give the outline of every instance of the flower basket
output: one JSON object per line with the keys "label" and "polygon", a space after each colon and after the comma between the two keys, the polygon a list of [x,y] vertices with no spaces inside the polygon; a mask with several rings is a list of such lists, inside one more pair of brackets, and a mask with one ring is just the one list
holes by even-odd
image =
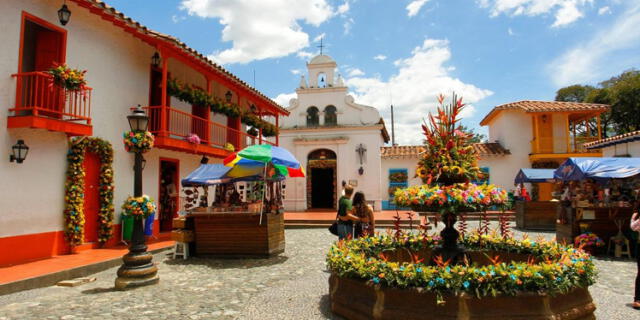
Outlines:
{"label": "flower basket", "polygon": [[124,202],[122,206],[122,215],[126,217],[132,217],[138,220],[144,219],[152,215],[156,212],[156,206],[152,199],[148,195],[144,195],[140,197],[135,197],[131,196],[127,198]]}
{"label": "flower basket", "polygon": [[58,64],[46,72],[52,76],[52,81],[51,85],[55,84],[56,85],[69,91],[80,91],[85,89],[87,83],[84,77],[86,70],[82,70],[69,68],[66,64]]}
{"label": "flower basket", "polygon": [[145,153],[152,149],[154,144],[154,137],[152,133],[148,131],[128,131],[123,134],[123,141],[125,148],[126,152],[136,152]]}
{"label": "flower basket", "polygon": [[199,144],[201,143],[201,139],[197,134],[193,133],[191,133],[184,139],[188,142],[194,144]]}
{"label": "flower basket", "polygon": [[586,232],[577,236],[574,240],[574,245],[579,248],[582,248],[583,250],[592,254],[598,249],[596,248],[602,247],[605,245],[604,241],[595,234],[591,232]]}

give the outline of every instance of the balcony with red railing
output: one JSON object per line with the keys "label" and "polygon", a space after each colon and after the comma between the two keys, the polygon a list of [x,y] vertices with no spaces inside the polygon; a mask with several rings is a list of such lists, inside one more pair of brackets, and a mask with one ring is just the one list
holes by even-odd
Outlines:
{"label": "balcony with red railing", "polygon": [[[149,131],[153,133],[156,137],[154,146],[160,148],[196,154],[202,154],[215,157],[224,157],[231,153],[224,147],[229,143],[234,146],[236,151],[250,145],[259,144],[275,144],[267,139],[251,135],[244,132],[204,118],[196,116],[190,113],[174,108],[162,106],[151,106],[145,108],[149,117]],[[199,144],[187,141],[188,136],[196,134],[201,139]]]}
{"label": "balcony with red railing", "polygon": [[52,76],[44,72],[28,72],[11,75],[16,79],[16,97],[15,106],[9,110],[7,128],[37,128],[66,133],[73,136],[92,135],[91,114],[91,97],[92,89],[88,87],[82,90],[74,91],[66,90],[53,83]]}

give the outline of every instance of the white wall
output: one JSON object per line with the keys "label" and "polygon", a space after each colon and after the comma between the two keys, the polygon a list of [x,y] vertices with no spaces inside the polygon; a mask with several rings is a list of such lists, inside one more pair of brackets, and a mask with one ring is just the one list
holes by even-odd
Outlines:
{"label": "white wall", "polygon": [[632,157],[640,157],[640,141],[634,141],[632,142],[622,143],[602,148],[603,157],[610,157],[630,155]]}
{"label": "white wall", "polygon": [[[155,49],[70,1],[68,5],[73,14],[69,23],[65,28],[67,32],[66,62],[72,67],[88,70],[86,76],[88,83],[93,89],[91,111],[93,135],[110,141],[114,149],[115,209],[118,217],[120,205],[132,191],[133,177],[132,173],[133,155],[125,153],[121,140],[121,133],[129,129],[126,119],[129,108],[138,104],[147,105],[149,97],[149,62]],[[21,164],[0,161],[0,176],[4,182],[0,186],[0,237],[63,230],[64,187],[66,167],[67,139],[66,134],[36,129],[1,129],[0,134],[0,147],[5,158],[15,141],[22,138],[30,148],[28,158]],[[0,52],[0,97],[4,104],[0,111],[0,128],[6,128],[8,110],[15,102],[15,79],[8,76],[17,71],[19,53],[21,14],[23,10],[59,26],[57,15],[60,2],[25,0],[24,1],[0,1],[0,29],[2,30]],[[200,156],[155,149],[145,155],[147,162],[144,174],[144,192],[157,199],[159,156],[180,159],[180,172],[183,177],[199,165]]]}
{"label": "white wall", "polygon": [[[335,129],[299,130],[281,130],[280,139],[280,145],[290,151],[303,165],[307,169],[308,154],[317,149],[328,149],[334,151],[337,156],[337,179],[336,184],[338,195],[341,191],[341,181],[348,182],[353,179],[357,181],[356,191],[363,191],[367,200],[376,202],[375,208],[380,209],[382,199],[379,186],[381,179],[381,162],[379,150],[383,143],[379,128],[360,128],[356,130]],[[285,209],[291,211],[301,211],[307,209],[306,196],[306,186],[307,180],[303,178],[293,178],[286,181],[286,197],[284,201]],[[358,170],[360,166],[356,150],[357,146],[362,143],[367,150],[363,164],[364,174],[359,176]],[[293,141],[300,138],[315,139],[325,139],[325,141],[310,142],[302,143]],[[330,142],[326,141],[335,138],[347,138],[347,142]]]}

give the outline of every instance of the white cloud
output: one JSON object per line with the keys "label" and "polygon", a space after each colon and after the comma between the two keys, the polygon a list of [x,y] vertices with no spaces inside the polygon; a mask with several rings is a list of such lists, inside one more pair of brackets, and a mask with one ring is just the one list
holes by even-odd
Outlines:
{"label": "white cloud", "polygon": [[347,19],[346,19],[343,25],[344,34],[346,35],[350,33],[352,27],[355,22],[353,18],[349,18]]}
{"label": "white cloud", "polygon": [[313,42],[318,42],[322,39],[326,37],[326,34],[324,33],[322,33],[320,34],[313,39]]}
{"label": "white cloud", "polygon": [[515,35],[514,31],[509,27],[507,31],[508,31],[508,35],[513,36]]}
{"label": "white cloud", "polygon": [[298,51],[296,54],[297,57],[302,59],[305,60],[306,60],[314,56],[316,54],[306,51]]}
{"label": "white cloud", "polygon": [[640,3],[626,9],[613,24],[597,33],[587,42],[576,46],[570,49],[549,64],[548,70],[557,86],[562,86],[599,80],[620,68],[629,68],[618,59],[612,60],[606,58],[615,53],[627,49],[640,47],[640,28],[636,27],[640,24]]}
{"label": "white cloud", "polygon": [[415,16],[420,10],[424,4],[430,0],[414,0],[406,6],[406,10],[408,11],[408,16],[411,17]]}
{"label": "white cloud", "polygon": [[346,74],[350,77],[355,77],[364,75],[365,73],[361,70],[357,68],[351,68],[347,70],[348,73]]}
{"label": "white cloud", "polygon": [[185,16],[174,15],[173,14],[171,18],[173,23],[178,23],[187,19],[186,18]]}
{"label": "white cloud", "polygon": [[611,10],[609,6],[605,6],[603,7],[602,7],[598,10],[598,14],[601,15],[608,14],[606,13],[611,14]]}
{"label": "white cloud", "polygon": [[555,20],[551,27],[561,27],[566,26],[574,22],[584,16],[583,12],[587,5],[592,5],[595,0],[481,0],[477,2],[480,7],[486,8],[490,8],[491,16],[494,17],[503,14],[510,16],[518,16],[522,15],[531,16],[535,16],[551,14],[554,16]]}
{"label": "white cloud", "polygon": [[350,8],[349,3],[345,1],[344,3],[337,8],[336,13],[341,15],[345,15],[348,12]]}
{"label": "white cloud", "polygon": [[[426,117],[429,111],[435,110],[437,103],[436,96],[441,93],[450,96],[453,90],[462,97],[466,103],[473,104],[492,94],[492,92],[466,83],[450,74],[449,67],[445,64],[452,58],[448,40],[426,39],[421,46],[416,47],[409,58],[397,60],[395,64],[398,68],[395,74],[386,80],[378,75],[367,77],[351,77],[346,80],[346,84],[350,87],[357,102],[377,107],[388,122],[390,118],[389,109],[390,97],[393,96],[393,100],[396,125],[396,139],[399,144],[419,144],[422,138],[418,133],[422,117]],[[463,117],[469,117],[475,112],[475,108],[470,104],[463,113]]]}
{"label": "white cloud", "polygon": [[290,72],[295,75],[298,75],[302,73],[302,70],[300,69],[291,69]]}
{"label": "white cloud", "polygon": [[388,58],[387,57],[387,56],[380,54],[377,55],[373,57],[374,60],[378,60],[382,61]]}
{"label": "white cloud", "polygon": [[274,101],[279,104],[279,105],[285,107],[286,109],[289,105],[290,100],[297,97],[297,94],[295,92],[291,93],[280,94],[276,97],[271,99]]}
{"label": "white cloud", "polygon": [[334,14],[333,8],[324,0],[281,0],[259,1],[205,0],[182,0],[181,8],[187,11],[190,15],[194,15],[204,18],[217,18],[224,27],[222,31],[222,41],[232,41],[232,47],[222,51],[214,52],[213,59],[223,64],[230,63],[247,63],[254,60],[282,57],[298,51],[309,45],[309,35],[303,31],[300,22],[317,26],[331,18]]}

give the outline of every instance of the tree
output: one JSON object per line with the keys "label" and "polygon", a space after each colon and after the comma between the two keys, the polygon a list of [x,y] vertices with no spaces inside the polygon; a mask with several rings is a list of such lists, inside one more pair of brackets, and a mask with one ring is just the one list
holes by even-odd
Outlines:
{"label": "tree", "polygon": [[480,133],[475,132],[475,130],[468,127],[464,125],[459,125],[459,130],[468,134],[469,136],[468,142],[473,144],[478,143],[482,143],[486,141],[487,139],[485,135]]}
{"label": "tree", "polygon": [[587,85],[581,85],[577,84],[571,86],[565,87],[558,90],[556,94],[555,101],[572,102],[584,102],[587,97],[591,91],[595,89],[594,87]]}

